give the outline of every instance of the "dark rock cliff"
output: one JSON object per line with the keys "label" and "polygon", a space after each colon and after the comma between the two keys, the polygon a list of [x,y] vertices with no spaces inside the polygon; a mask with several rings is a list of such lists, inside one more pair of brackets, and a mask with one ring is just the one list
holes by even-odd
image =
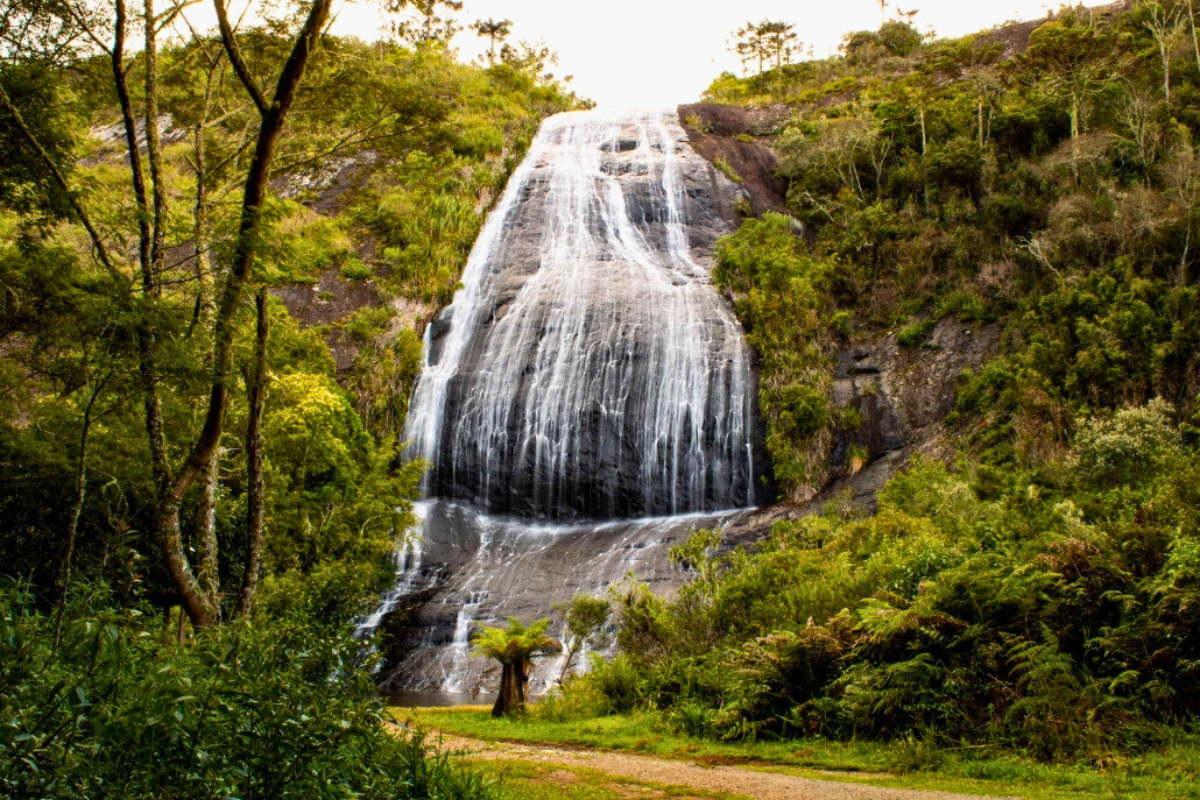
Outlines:
{"label": "dark rock cliff", "polygon": [[[997,325],[967,325],[949,317],[938,324],[922,347],[900,346],[893,331],[860,336],[835,354],[831,399],[835,407],[856,409],[863,423],[854,431],[836,433],[828,461],[834,478],[815,498],[803,504],[775,503],[737,520],[727,529],[729,542],[751,543],[761,538],[773,521],[817,512],[831,499],[849,494],[855,504],[873,511],[876,493],[917,452],[940,458],[948,455],[945,419],[953,408],[959,378],[965,370],[976,368],[997,352],[999,333]],[[787,179],[779,173],[779,161],[771,146],[792,115],[786,106],[755,108],[709,104],[681,105],[678,110],[696,152],[715,163],[719,158],[740,177],[752,213],[757,216],[769,211],[786,213]]]}

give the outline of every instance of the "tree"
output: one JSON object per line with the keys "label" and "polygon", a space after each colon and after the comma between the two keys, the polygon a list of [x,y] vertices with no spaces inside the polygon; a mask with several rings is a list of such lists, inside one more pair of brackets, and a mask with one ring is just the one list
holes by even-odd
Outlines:
{"label": "tree", "polygon": [[1158,160],[1162,149],[1167,139],[1167,132],[1162,122],[1164,104],[1150,90],[1141,88],[1131,81],[1123,80],[1124,90],[1122,94],[1117,116],[1124,139],[1132,143],[1137,150],[1139,160],[1146,172],[1144,180],[1150,186],[1151,169]]}
{"label": "tree", "polygon": [[941,89],[938,74],[926,68],[920,68],[912,72],[897,84],[898,93],[911,110],[920,130],[921,155],[927,154],[929,145],[928,114],[935,102]]}
{"label": "tree", "polygon": [[[195,627],[207,627],[220,620],[215,535],[202,536],[196,547],[196,565],[190,562],[183,543],[180,514],[185,497],[200,477],[208,473],[224,430],[233,370],[235,318],[241,308],[262,243],[262,212],[278,141],[307,65],[329,18],[331,0],[312,0],[268,99],[243,57],[223,0],[214,0],[222,45],[230,64],[258,113],[257,131],[249,145],[252,153],[245,175],[237,232],[212,315],[209,397],[200,432],[183,449],[183,463],[173,464],[162,407],[163,333],[158,326],[162,308],[171,301],[164,296],[169,211],[160,137],[158,41],[162,31],[176,19],[186,4],[180,1],[158,12],[152,0],[144,0],[141,12],[143,47],[141,54],[142,108],[136,110],[129,82],[131,64],[125,55],[129,16],[125,0],[113,0],[112,37],[106,42],[97,26],[101,22],[86,4],[61,6],[79,32],[105,53],[120,108],[136,215],[135,281],[129,281],[120,253],[92,222],[82,201],[71,191],[66,172],[0,87],[0,102],[59,189],[67,195],[73,211],[88,232],[96,258],[119,285],[115,296],[132,319],[155,494],[154,535],[167,574]],[[265,373],[265,347],[255,348],[255,386]],[[249,602],[238,602],[239,609],[248,610]],[[256,511],[250,510],[252,530]],[[251,486],[260,479],[252,473]],[[250,438],[256,435],[252,419]],[[254,412],[261,415],[261,401]]]}
{"label": "tree", "polygon": [[1039,26],[1031,35],[1029,48],[1020,63],[1020,78],[1029,85],[1040,87],[1052,96],[1065,101],[1070,119],[1071,139],[1077,139],[1084,130],[1083,117],[1085,103],[1107,85],[1120,55],[1119,43],[1109,30],[1075,14],[1067,14],[1058,19]]}
{"label": "tree", "polygon": [[560,643],[545,633],[551,620],[545,618],[526,626],[517,618],[509,616],[507,628],[484,626],[473,637],[474,655],[497,660],[502,668],[501,683],[492,713],[494,717],[510,716],[520,712],[524,707],[526,699],[525,690],[533,660],[560,647]]}
{"label": "tree", "polygon": [[794,31],[794,25],[780,21],[770,21],[764,20],[759,26],[759,33],[762,38],[764,51],[769,59],[773,60],[776,69],[789,62],[799,46],[798,36]]}
{"label": "tree", "polygon": [[459,0],[386,0],[386,10],[392,13],[402,12],[408,10],[415,12],[413,16],[405,16],[393,25],[394,32],[398,38],[408,43],[415,48],[444,49],[456,33],[460,29],[453,14],[462,10],[464,4]]}
{"label": "tree", "polygon": [[482,38],[486,37],[489,41],[488,62],[494,65],[497,55],[496,50],[497,42],[502,43],[511,33],[512,22],[506,19],[498,21],[490,18],[486,20],[478,20],[472,25],[478,36]]}
{"label": "tree", "polygon": [[748,22],[734,33],[734,39],[730,50],[736,54],[742,62],[744,71],[748,62],[756,60],[759,74],[764,72],[767,64],[772,63],[778,68],[789,62],[795,53],[802,49],[793,25],[788,22],[765,20],[757,23]]}
{"label": "tree", "polygon": [[919,50],[925,39],[912,23],[911,15],[917,12],[900,12],[905,19],[887,22],[880,29],[878,33],[878,41],[890,55],[902,57],[910,56]]}
{"label": "tree", "polygon": [[731,50],[741,59],[743,66],[743,72],[747,71],[747,64],[757,59],[759,73],[763,72],[766,55],[764,47],[763,37],[759,31],[759,26],[752,22],[748,22],[734,33],[735,38]]}
{"label": "tree", "polygon": [[519,72],[527,74],[536,82],[549,82],[553,80],[553,74],[547,71],[547,67],[558,64],[558,55],[540,40],[533,42],[520,41],[516,48],[506,43],[502,45],[500,53],[500,60]]}
{"label": "tree", "polygon": [[1142,0],[1141,6],[1146,14],[1145,28],[1154,40],[1159,52],[1163,76],[1163,91],[1165,100],[1169,107],[1171,101],[1171,73],[1172,62],[1176,51],[1187,35],[1186,29],[1187,23],[1193,21],[1188,9],[1175,0]]}
{"label": "tree", "polygon": [[581,593],[576,595],[566,607],[565,620],[567,636],[566,643],[566,657],[559,676],[560,683],[565,679],[576,656],[586,647],[601,649],[607,645],[608,638],[604,630],[610,614],[610,605],[608,600]]}
{"label": "tree", "polygon": [[1181,208],[1185,226],[1185,239],[1178,271],[1177,286],[1187,286],[1192,236],[1197,211],[1200,207],[1200,157],[1190,144],[1179,143],[1160,168],[1160,179]]}

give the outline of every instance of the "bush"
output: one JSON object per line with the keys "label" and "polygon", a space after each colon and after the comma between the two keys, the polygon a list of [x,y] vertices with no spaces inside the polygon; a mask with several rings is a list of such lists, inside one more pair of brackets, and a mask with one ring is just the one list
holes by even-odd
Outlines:
{"label": "bush", "polygon": [[923,41],[922,35],[914,27],[907,23],[895,21],[888,21],[883,24],[878,33],[878,40],[891,55],[903,57],[910,56],[919,49]]}
{"label": "bush", "polygon": [[350,257],[346,261],[341,270],[342,277],[348,280],[366,280],[373,277],[373,273],[371,269],[359,259],[355,257]]}
{"label": "bush", "polygon": [[77,605],[69,615],[61,647],[53,650],[55,620],[33,609],[29,597],[9,586],[0,591],[0,785],[6,798],[208,798],[479,797],[486,789],[479,779],[450,766],[444,756],[431,756],[420,736],[394,735],[362,661],[362,645],[345,627],[319,629],[292,618],[269,624],[232,624],[200,633],[186,646],[163,640],[162,625],[136,611],[105,611],[103,587],[91,601],[102,605],[95,611]]}
{"label": "bush", "polygon": [[1085,421],[1076,437],[1073,466],[1083,485],[1106,489],[1121,487],[1137,487],[1160,477],[1165,467],[1173,463],[1181,453],[1180,433],[1172,424],[1174,409],[1159,398],[1142,407],[1120,410],[1109,419],[1099,418]]}
{"label": "bush", "polygon": [[939,462],[917,458],[879,493],[877,515],[866,518],[837,511],[779,523],[755,551],[704,555],[698,579],[669,600],[631,591],[621,607],[620,658],[597,670],[592,688],[609,696],[614,706],[655,704],[680,730],[724,738],[812,735],[873,737],[901,741],[898,765],[911,770],[934,766],[942,756],[930,733],[943,740],[1006,745],[1044,759],[1061,759],[1075,753],[1151,746],[1150,727],[1190,719],[1200,707],[1200,635],[1200,549],[1193,531],[1200,500],[1193,486],[1200,455],[1181,446],[1166,405],[1158,401],[1081,424],[1073,454],[1032,474],[1010,475],[981,497],[972,474],[955,473]]}

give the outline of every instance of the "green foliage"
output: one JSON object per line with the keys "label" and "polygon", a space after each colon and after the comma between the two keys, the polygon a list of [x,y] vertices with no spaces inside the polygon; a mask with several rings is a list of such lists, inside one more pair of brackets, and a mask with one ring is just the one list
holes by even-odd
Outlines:
{"label": "green foliage", "polygon": [[714,160],[713,164],[720,172],[736,184],[742,184],[743,180],[728,162],[722,158],[718,157]]}
{"label": "green foliage", "polygon": [[367,280],[373,277],[373,273],[369,267],[356,257],[350,257],[343,266],[341,271],[342,277],[348,280]]}
{"label": "green foliage", "polygon": [[[484,214],[525,150],[540,120],[577,102],[557,86],[499,67],[490,70],[457,63],[445,52],[378,46],[327,36],[314,54],[277,153],[264,219],[252,280],[292,302],[331,274],[356,283],[326,282],[296,321],[272,299],[265,414],[266,594],[292,592],[311,575],[354,575],[360,592],[371,594],[390,572],[385,555],[407,533],[419,464],[398,468],[395,449],[421,359],[420,327],[449,299]],[[154,488],[150,481],[136,331],[150,323],[155,332],[165,438],[172,459],[187,452],[208,402],[213,292],[223,273],[236,231],[237,198],[252,151],[245,138],[258,119],[239,86],[204,67],[220,43],[187,39],[162,44],[159,107],[170,118],[162,156],[168,215],[162,297],[131,305],[128,289],[96,269],[90,242],[60,202],[47,169],[22,141],[7,113],[0,114],[0,140],[21,157],[3,162],[0,178],[0,461],[9,480],[0,488],[2,571],[31,580],[41,602],[53,602],[81,462],[84,480],[74,560],[78,573],[124,587],[136,569],[146,573],[130,599],[163,590],[166,578],[154,553]],[[130,191],[109,64],[102,59],[70,60],[68,69],[5,56],[0,80],[105,236],[136,231],[138,212]],[[252,313],[234,315],[234,363],[213,515],[220,550],[230,555],[220,581],[236,586],[245,549],[247,383],[255,333]],[[270,75],[291,47],[284,28],[274,23],[242,29],[242,50],[254,75]],[[194,489],[183,500],[184,547],[196,547],[202,494]],[[142,62],[134,55],[128,65],[134,108],[143,107]],[[312,327],[308,310],[319,317],[345,309],[345,317]],[[85,121],[106,132],[99,138],[86,134]],[[208,204],[204,215],[196,213],[202,187]],[[85,416],[89,421],[86,451],[80,452]],[[203,153],[195,146],[197,125],[203,132]],[[206,248],[193,253],[198,233]]]}
{"label": "green foliage", "polygon": [[[1042,759],[1152,745],[1157,725],[1186,723],[1200,710],[1195,678],[1200,644],[1194,630],[1200,603],[1200,565],[1194,528],[1200,501],[1190,484],[1200,467],[1200,454],[1182,445],[1166,405],[1158,401],[1101,419],[1081,420],[1071,453],[1038,473],[1017,475],[985,500],[970,475],[952,472],[939,462],[917,459],[881,492],[876,516],[847,515],[832,504],[824,515],[777,523],[770,538],[753,552],[714,553],[715,538],[699,535],[677,550],[677,557],[696,567],[696,580],[670,601],[636,586],[619,592],[621,658],[564,689],[566,704],[575,692],[606,692],[611,709],[628,705],[628,698],[666,710],[673,725],[693,735],[737,739],[783,736],[868,736],[905,741],[907,768],[936,765],[939,757],[929,740],[1008,746]],[[593,697],[580,708],[604,706]]]}
{"label": "green foliage", "polygon": [[[21,113],[22,118],[47,152],[61,163],[67,163],[67,157],[73,150],[80,126],[71,113],[67,97],[70,93],[54,70],[43,64],[6,62],[0,66],[0,85]],[[0,150],[6,154],[0,166],[0,206],[20,211],[57,217],[66,217],[70,214],[67,199],[51,177],[40,165],[39,157],[8,112],[0,108]],[[64,172],[71,173],[70,167],[64,167]]]}
{"label": "green foliage", "polygon": [[538,655],[553,650],[558,644],[554,639],[546,634],[550,622],[548,618],[538,620],[527,626],[517,618],[509,617],[507,627],[483,626],[472,636],[474,655],[496,660],[505,665],[525,665]]}
{"label": "green foliage", "polygon": [[607,599],[594,597],[585,593],[578,593],[563,610],[566,635],[563,645],[566,655],[559,678],[560,682],[569,678],[575,657],[586,649],[603,650],[608,646],[611,638],[605,628],[611,614],[611,605]]}
{"label": "green foliage", "polygon": [[769,213],[762,220],[748,219],[736,234],[719,241],[714,278],[721,289],[734,293],[736,310],[746,326],[749,340],[762,357],[760,409],[768,425],[767,445],[777,477],[785,486],[818,485],[824,478],[819,453],[831,417],[827,399],[829,376],[824,331],[830,308],[828,288],[832,266],[805,255],[803,242],[796,234],[791,220],[784,215]]}
{"label": "green foliage", "polygon": [[[1069,7],[1033,28],[1026,48],[1019,28],[950,41],[922,42],[919,34],[900,21],[846,37],[843,57],[790,65],[769,76],[720,76],[709,90],[710,100],[751,105],[785,103],[791,119],[774,143],[787,184],[787,208],[803,229],[783,218],[750,220],[720,247],[716,279],[729,292],[763,362],[761,406],[779,487],[792,499],[807,498],[826,483],[840,409],[827,408],[829,356],[839,337],[878,340],[891,333],[905,347],[931,346],[930,336],[945,317],[1002,331],[998,358],[964,378],[955,416],[968,456],[992,467],[1021,468],[1061,456],[1071,439],[1073,420],[1160,398],[1173,407],[1174,425],[1195,415],[1200,398],[1200,319],[1194,262],[1200,180],[1200,119],[1185,100],[1200,92],[1193,54],[1176,50],[1167,82],[1149,4],[1102,14]],[[1186,34],[1188,10],[1175,2],[1180,28]]]}
{"label": "green foliage", "polygon": [[487,796],[490,790],[479,778],[450,765],[444,756],[431,756],[421,737],[394,735],[386,726],[387,718],[360,660],[361,646],[344,627],[314,628],[300,616],[268,626],[233,625],[204,633],[186,646],[163,640],[162,625],[136,611],[92,611],[112,601],[100,591],[73,604],[60,648],[52,650],[54,619],[35,610],[30,597],[7,585],[0,592],[0,785],[6,798],[221,798],[225,797],[304,798],[461,798]]}
{"label": "green foliage", "polygon": [[[19,581],[31,595],[3,592],[0,660],[0,795],[19,797],[475,797],[488,792],[411,738],[390,736],[370,691],[365,648],[345,631],[394,575],[388,554],[412,532],[411,505],[424,464],[399,464],[397,442],[422,356],[420,329],[452,295],[480,223],[544,117],[579,103],[541,73],[460,64],[416,27],[422,46],[410,49],[325,35],[306,65],[305,79],[276,147],[247,291],[269,290],[262,440],[264,553],[252,620],[205,632],[178,625],[187,646],[163,643],[159,623],[139,613],[179,601],[158,554],[156,500],[147,435],[147,380],[161,399],[162,440],[171,466],[185,462],[210,403],[214,330],[229,326],[233,364],[221,383],[228,396],[217,462],[181,499],[182,553],[200,570],[211,532],[222,555],[214,580],[227,624],[251,554],[247,526],[252,485],[250,390],[256,344],[254,305],[240,302],[229,319],[213,314],[239,231],[238,210],[260,120],[213,38],[191,37],[160,42],[157,101],[165,126],[158,183],[164,192],[163,263],[143,291],[133,247],[143,216],[133,195],[109,60],[75,56],[83,35],[58,3],[17,3],[0,34],[0,83],[70,185],[111,255],[113,270],[102,269],[96,249],[47,166],[22,136],[11,113],[0,111],[0,241],[0,577]],[[237,34],[251,74],[266,89],[290,50],[289,22],[270,16]],[[124,65],[135,116],[147,107],[145,63],[141,47],[128,48]],[[52,610],[69,597],[61,648]],[[26,43],[57,47],[50,56]]]}
{"label": "green foliage", "polygon": [[1179,462],[1181,444],[1178,431],[1172,424],[1173,409],[1163,401],[1156,399],[1144,407],[1121,410],[1110,419],[1089,419],[1076,434],[1074,467],[1085,486],[1101,489],[1139,489],[1157,480],[1164,469],[1169,469]]}
{"label": "green foliage", "polygon": [[349,266],[351,255],[351,243],[342,221],[323,216],[293,201],[279,201],[269,213],[274,219],[271,229],[271,240],[266,249],[267,279],[273,283],[315,283],[322,271],[345,263]]}

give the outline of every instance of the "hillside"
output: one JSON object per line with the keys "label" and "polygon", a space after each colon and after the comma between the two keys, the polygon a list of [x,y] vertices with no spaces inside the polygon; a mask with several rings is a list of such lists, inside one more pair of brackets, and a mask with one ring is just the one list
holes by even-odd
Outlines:
{"label": "hillside", "polygon": [[695,581],[671,599],[630,583],[616,594],[621,656],[570,686],[552,713],[568,718],[616,709],[660,708],[678,731],[727,739],[818,736],[923,741],[921,759],[935,765],[963,747],[1065,760],[1157,747],[1196,721],[1198,647],[1197,413],[1200,401],[1200,324],[1193,241],[1200,212],[1197,97],[1200,81],[1191,17],[1183,4],[1136,3],[1081,10],[956,40],[926,41],[903,22],[846,36],[843,56],[715,80],[704,103],[679,108],[697,150],[746,189],[741,229],[718,244],[717,283],[733,303],[759,356],[760,396],[781,501],[722,535],[703,530],[673,552]]}
{"label": "hillside", "polygon": [[392,552],[409,538],[422,463],[402,464],[396,454],[409,396],[422,362],[421,333],[457,288],[460,272],[485,216],[544,118],[582,103],[543,73],[542,55],[511,48],[485,65],[463,65],[447,47],[432,4],[413,34],[373,44],[322,34],[331,6],[319,1],[234,32],[164,32],[179,10],[79,4],[7,6],[0,30],[0,470],[0,792],[4,797],[481,796],[483,781],[430,757],[420,737],[389,734],[371,676],[372,656],[353,628],[395,576]]}
{"label": "hillside", "polygon": [[[742,177],[754,217],[780,210],[796,220],[802,243],[767,233],[782,223],[749,224],[727,246],[725,288],[736,298],[790,302],[792,298],[765,285],[802,277],[813,285],[814,336],[798,333],[804,343],[814,342],[812,388],[832,398],[830,382],[854,372],[841,365],[894,340],[914,355],[955,348],[930,346],[954,319],[986,337],[1002,332],[1003,346],[963,354],[972,370],[1004,375],[1004,385],[976,386],[970,414],[960,414],[956,439],[984,463],[1029,465],[1064,452],[1078,416],[1161,397],[1175,407],[1175,422],[1187,425],[1196,411],[1197,391],[1190,265],[1195,219],[1194,97],[1198,75],[1182,16],[1172,50],[1168,98],[1145,7],[1116,6],[1063,14],[1051,22],[1012,25],[965,39],[926,43],[898,22],[878,33],[848,34],[844,58],[790,65],[745,79],[726,74],[710,86],[708,104],[680,107],[700,151]],[[819,402],[804,411],[773,402],[777,430],[811,414],[811,430],[775,437],[773,456],[793,499],[804,499],[847,472],[845,453],[856,446],[864,464],[887,452],[857,439],[852,429],[835,424],[840,411]],[[803,392],[805,364],[765,365],[768,406],[782,394]],[[777,244],[796,260],[783,275],[764,275],[761,251]],[[762,336],[780,335],[764,312],[743,302],[743,319]],[[914,414],[897,406],[936,402],[884,389],[901,423]],[[1131,329],[1128,313],[1155,315],[1157,323]],[[879,414],[865,408],[865,428],[878,438]],[[836,403],[864,413],[861,393]],[[1095,306],[1075,308],[1072,296],[1095,295]],[[1064,64],[1069,49],[1080,62]]]}

